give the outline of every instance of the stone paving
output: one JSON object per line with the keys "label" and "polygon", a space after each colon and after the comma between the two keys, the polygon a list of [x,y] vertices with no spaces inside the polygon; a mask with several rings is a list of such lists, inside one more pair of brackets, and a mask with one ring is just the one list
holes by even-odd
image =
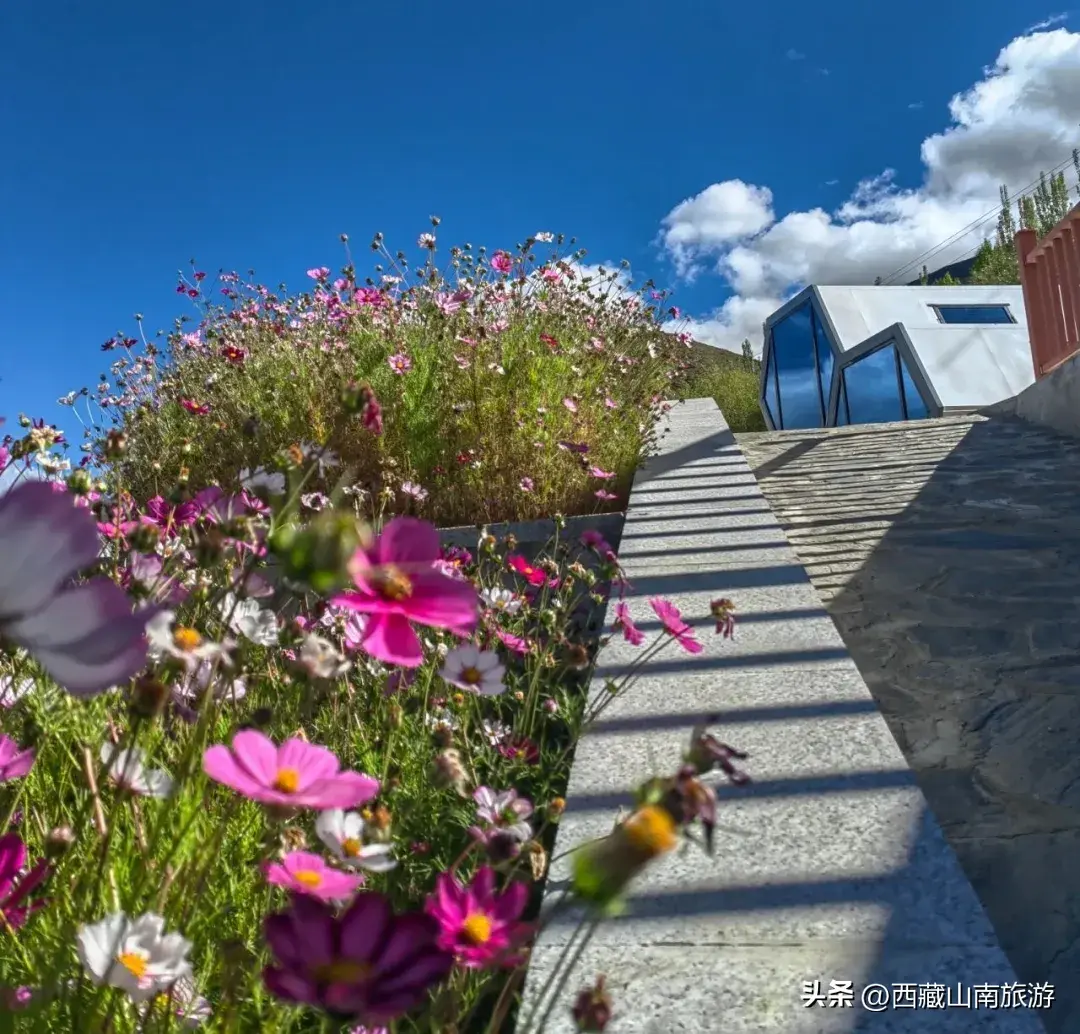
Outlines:
{"label": "stone paving", "polygon": [[1080,1032],[1080,656],[1080,441],[1012,419],[968,416],[913,423],[737,436],[740,445],[799,559],[804,564],[960,860],[1021,981],[1048,981],[1056,987],[1056,1005],[1041,1017],[1050,1034]]}
{"label": "stone paving", "polygon": [[[654,595],[671,599],[700,631],[704,652],[691,656],[672,648],[644,664],[643,679],[617,698],[577,747],[544,901],[552,919],[534,949],[518,1031],[524,1033],[531,1006],[556,983],[558,962],[575,938],[575,912],[551,913],[569,879],[569,850],[608,831],[640,781],[673,771],[699,721],[749,755],[750,787],[722,789],[716,856],[691,848],[658,860],[634,885],[624,915],[601,925],[573,970],[543,1031],[570,1034],[567,1000],[598,973],[606,974],[616,1002],[611,1034],[847,1034],[851,1032],[1039,1034],[1042,1014],[1027,1010],[899,1009],[876,1013],[855,1008],[806,1008],[802,995],[803,981],[852,981],[856,995],[866,982],[942,986],[1001,985],[1017,979],[975,895],[868,688],[712,400],[695,400],[672,411],[661,449],[635,479],[619,552],[632,587],[626,596],[633,614],[650,636],[660,629],[647,604]],[[603,694],[604,679],[623,673],[640,651],[617,639],[602,653],[592,691]],[[738,627],[733,641],[710,634],[709,601],[727,595],[738,605]]]}

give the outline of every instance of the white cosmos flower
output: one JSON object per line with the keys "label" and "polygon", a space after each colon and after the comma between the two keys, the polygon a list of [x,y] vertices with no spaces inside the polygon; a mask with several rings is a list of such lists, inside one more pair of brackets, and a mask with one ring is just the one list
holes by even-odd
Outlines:
{"label": "white cosmos flower", "polygon": [[322,637],[312,633],[305,637],[298,654],[297,661],[308,673],[311,677],[329,679],[341,677],[351,668],[351,662],[345,659],[332,643]]}
{"label": "white cosmos flower", "polygon": [[185,1029],[195,1030],[212,1016],[212,1009],[208,1000],[198,995],[194,981],[189,977],[180,977],[173,985],[139,1007],[140,1018],[148,1029],[153,1029],[151,1017],[163,1015],[157,1012],[155,1007],[169,1009]]}
{"label": "white cosmos flower", "polygon": [[508,614],[515,614],[521,609],[522,603],[521,599],[511,590],[503,588],[487,588],[481,591],[481,597],[489,608]]}
{"label": "white cosmos flower", "polygon": [[168,657],[179,661],[190,671],[205,663],[219,657],[228,660],[229,646],[204,639],[201,634],[192,628],[175,624],[175,613],[170,610],[163,610],[154,615],[146,625],[146,633],[148,644],[147,657],[156,662]]}
{"label": "white cosmos flower", "polygon": [[354,811],[347,812],[341,809],[329,809],[321,812],[316,822],[316,832],[319,838],[341,863],[352,869],[362,868],[375,872],[388,872],[398,864],[392,855],[392,845],[377,843],[366,844],[363,836],[365,824],[360,814]]}
{"label": "white cosmos flower", "polygon": [[0,707],[9,708],[32,692],[35,687],[34,679],[26,678],[16,682],[13,675],[2,675],[0,679]]}
{"label": "white cosmos flower", "polygon": [[485,736],[490,746],[497,747],[508,740],[512,736],[512,731],[511,727],[501,721],[495,720],[489,721],[485,720],[482,725]]}
{"label": "white cosmos flower", "polygon": [[240,471],[240,484],[249,491],[256,492],[261,489],[271,495],[279,495],[284,493],[286,485],[285,475],[280,472],[273,472],[261,467],[253,471],[246,467]]}
{"label": "white cosmos flower", "polygon": [[216,679],[214,666],[210,661],[204,661],[195,670],[190,670],[182,682],[174,687],[174,693],[184,701],[196,701],[212,688],[215,698],[237,701],[246,696],[246,682],[240,678],[228,680],[221,677],[222,673],[218,670]]}
{"label": "white cosmos flower", "polygon": [[496,653],[484,651],[473,645],[467,644],[453,650],[447,655],[440,674],[445,681],[457,687],[470,690],[485,696],[494,696],[503,693],[506,687],[503,682],[506,670]]}
{"label": "white cosmos flower", "polygon": [[146,768],[144,751],[137,747],[125,748],[117,752],[113,759],[115,747],[107,743],[100,748],[100,756],[103,764],[109,765],[109,776],[115,785],[137,795],[158,798],[166,798],[171,794],[174,785],[172,777],[166,771]]}
{"label": "white cosmos flower", "polygon": [[191,973],[191,965],[187,958],[192,944],[178,933],[164,934],[164,918],[149,912],[133,920],[121,912],[114,912],[97,923],[80,927],[76,935],[76,947],[81,962],[93,982],[98,985],[106,984],[123,990],[136,1002],[146,1002]]}
{"label": "white cosmos flower", "polygon": [[252,599],[239,599],[235,594],[227,592],[221,604],[221,613],[232,631],[247,638],[258,645],[269,646],[278,644],[278,626],[276,614],[271,610],[261,607],[257,601]]}
{"label": "white cosmos flower", "polygon": [[553,242],[554,238],[553,233],[546,231],[539,231],[534,235],[537,242],[548,243]]}

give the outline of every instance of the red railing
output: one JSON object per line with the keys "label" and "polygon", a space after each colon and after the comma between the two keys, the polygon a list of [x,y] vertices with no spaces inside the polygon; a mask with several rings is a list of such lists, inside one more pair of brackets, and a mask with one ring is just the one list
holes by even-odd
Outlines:
{"label": "red railing", "polygon": [[1041,241],[1034,230],[1024,229],[1017,233],[1016,242],[1035,376],[1040,379],[1080,349],[1080,206],[1076,207]]}

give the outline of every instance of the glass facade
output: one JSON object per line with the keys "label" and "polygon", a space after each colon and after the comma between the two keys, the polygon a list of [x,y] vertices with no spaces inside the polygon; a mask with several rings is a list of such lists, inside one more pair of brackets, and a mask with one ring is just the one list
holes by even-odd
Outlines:
{"label": "glass facade", "polygon": [[928,408],[894,342],[888,343],[861,357],[842,371],[842,396],[837,415],[837,423],[876,423],[928,418]]}
{"label": "glass facade", "polygon": [[782,419],[777,399],[778,399],[776,383],[776,367],[772,351],[770,351],[764,379],[764,397],[769,416],[774,426],[779,429],[782,425]]}
{"label": "glass facade", "polygon": [[766,402],[777,428],[794,429],[824,426],[834,360],[830,344],[816,312],[808,300],[772,328],[772,347],[770,351],[770,364],[774,363],[779,405],[774,405],[766,393]]}
{"label": "glass facade", "polygon": [[1016,322],[1007,305],[936,305],[932,307],[939,321],[946,324],[1011,324]]}
{"label": "glass facade", "polygon": [[904,419],[904,411],[898,375],[895,344],[889,343],[863,356],[846,368],[843,372],[851,423],[859,424],[898,421]]}
{"label": "glass facade", "polygon": [[913,380],[903,357],[898,355],[898,359],[901,372],[901,379],[907,419],[923,419],[928,418],[929,414],[928,408]]}
{"label": "glass facade", "polygon": [[[831,380],[837,360],[823,321],[810,298],[772,326],[763,382],[763,403],[773,428],[786,430],[929,418],[929,405],[923,398],[896,342],[891,340],[841,367],[835,414],[829,411]],[[1007,306],[952,306],[956,309],[995,309],[1007,311]]]}

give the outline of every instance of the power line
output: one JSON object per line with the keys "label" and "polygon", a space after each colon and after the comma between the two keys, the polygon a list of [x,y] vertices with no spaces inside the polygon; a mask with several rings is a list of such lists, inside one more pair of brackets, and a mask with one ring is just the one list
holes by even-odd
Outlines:
{"label": "power line", "polygon": [[[1007,206],[999,203],[996,207],[959,230],[946,239],[895,270],[881,280],[881,285],[887,285],[896,277],[917,266],[921,262],[961,239],[989,220],[997,217]],[[1071,155],[1045,174],[1045,172],[1011,197],[1007,204],[1009,207],[1016,198],[1026,196],[1028,192],[1037,187],[1044,176],[1053,176],[1067,167],[1073,160],[1072,153]],[[970,254],[979,251],[977,246]]]}

